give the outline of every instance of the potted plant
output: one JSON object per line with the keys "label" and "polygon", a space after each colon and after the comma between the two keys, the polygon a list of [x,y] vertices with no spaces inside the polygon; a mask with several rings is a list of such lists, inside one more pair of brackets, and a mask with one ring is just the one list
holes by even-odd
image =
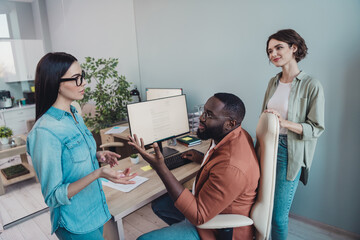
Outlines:
{"label": "potted plant", "polygon": [[139,158],[138,154],[135,153],[130,155],[130,159],[133,164],[138,164],[139,162]]}
{"label": "potted plant", "polygon": [[0,140],[1,144],[8,144],[9,140],[9,136],[10,138],[13,134],[12,130],[9,128],[5,126],[1,126],[0,129]]}
{"label": "potted plant", "polygon": [[[79,102],[81,106],[89,102],[95,104],[95,115],[93,116],[90,114],[84,116],[85,124],[97,134],[100,130],[111,126],[120,121],[125,119],[127,115],[126,104],[131,100],[129,88],[130,84],[123,75],[120,75],[116,69],[119,60],[115,58],[107,58],[109,59],[101,58],[97,59],[90,57],[85,57],[85,63],[81,64],[82,69],[85,71],[85,79],[89,85],[85,89],[84,98]],[[91,84],[94,88],[89,88]],[[95,82],[95,85],[90,83]]]}

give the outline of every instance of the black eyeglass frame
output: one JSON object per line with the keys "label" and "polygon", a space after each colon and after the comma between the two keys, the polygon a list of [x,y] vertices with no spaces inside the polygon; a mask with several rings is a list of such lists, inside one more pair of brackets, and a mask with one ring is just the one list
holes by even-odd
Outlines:
{"label": "black eyeglass frame", "polygon": [[[83,82],[83,80],[85,77],[85,72],[86,71],[82,70],[82,74],[77,76],[78,77],[70,78],[60,78],[60,82],[71,81],[76,81],[75,84],[76,82],[76,86],[81,86]],[[80,84],[78,84],[78,80],[80,76]]]}

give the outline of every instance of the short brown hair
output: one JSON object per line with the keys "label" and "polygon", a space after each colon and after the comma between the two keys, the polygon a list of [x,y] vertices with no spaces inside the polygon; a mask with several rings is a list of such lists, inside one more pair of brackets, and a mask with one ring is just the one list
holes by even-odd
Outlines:
{"label": "short brown hair", "polygon": [[280,41],[285,42],[291,47],[294,43],[297,47],[297,51],[293,54],[295,55],[295,60],[298,62],[303,59],[307,55],[307,51],[308,49],[306,45],[305,41],[295,30],[291,29],[283,29],[275,33],[270,36],[269,37],[267,41],[266,50],[267,55],[269,56],[268,51],[268,45],[270,40],[273,39]]}

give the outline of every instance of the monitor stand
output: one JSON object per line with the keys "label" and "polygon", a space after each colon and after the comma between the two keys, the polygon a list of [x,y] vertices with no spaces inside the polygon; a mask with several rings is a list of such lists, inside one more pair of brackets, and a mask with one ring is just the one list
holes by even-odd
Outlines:
{"label": "monitor stand", "polygon": [[162,142],[160,141],[157,142],[161,152],[164,157],[165,158],[171,155],[178,153],[179,151],[176,150],[172,148],[166,147],[163,148],[162,146]]}

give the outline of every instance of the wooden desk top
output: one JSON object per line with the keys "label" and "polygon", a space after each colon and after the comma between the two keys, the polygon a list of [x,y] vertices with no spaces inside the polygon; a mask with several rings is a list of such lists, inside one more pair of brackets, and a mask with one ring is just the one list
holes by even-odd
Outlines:
{"label": "wooden desk top", "polygon": [[[140,176],[148,178],[150,179],[130,192],[129,193],[125,193],[106,186],[103,186],[110,212],[116,221],[124,217],[162,195],[167,191],[161,180],[153,169],[146,171],[141,170],[141,167],[149,165],[140,155],[140,163],[135,165],[130,162],[130,158],[126,158],[119,161],[119,165],[116,166],[115,169],[123,170],[128,167],[131,167],[131,172],[135,172]],[[172,170],[172,172],[177,179],[182,183],[194,177],[200,168],[200,165],[196,163],[191,163]],[[181,152],[191,149],[196,149],[205,153],[208,149],[210,141],[204,141],[199,145],[189,148],[180,144],[171,147],[176,149]],[[108,165],[104,167],[109,167]]]}

